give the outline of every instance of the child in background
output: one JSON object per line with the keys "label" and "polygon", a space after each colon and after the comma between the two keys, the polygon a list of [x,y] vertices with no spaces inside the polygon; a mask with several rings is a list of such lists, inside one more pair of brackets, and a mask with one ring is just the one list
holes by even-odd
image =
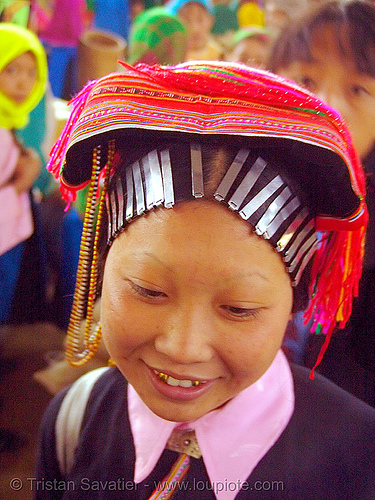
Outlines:
{"label": "child in background", "polygon": [[210,0],[170,0],[166,5],[166,9],[172,14],[177,16],[184,25],[187,31],[187,51],[185,61],[194,60],[222,60],[224,56],[223,49],[210,33],[214,23],[213,9]]}
{"label": "child in background", "polygon": [[133,22],[145,9],[145,1],[143,0],[130,0],[130,11],[131,21]]}
{"label": "child in background", "polygon": [[251,66],[263,69],[265,69],[271,48],[272,40],[271,34],[269,30],[263,27],[254,26],[250,26],[240,30],[233,36],[232,43],[232,48],[226,59],[232,62],[239,62]]}
{"label": "child in background", "polygon": [[[31,149],[24,149],[16,137],[15,130],[26,125],[30,111],[37,105],[45,92],[47,77],[47,66],[45,52],[37,37],[29,30],[13,24],[0,23],[0,136],[1,140],[0,163],[0,322],[6,322],[10,320],[17,284],[22,279],[20,275],[22,262],[29,254],[30,247],[34,245],[31,237],[34,232],[33,216],[30,199],[30,189],[40,173],[41,163],[37,153]],[[34,297],[37,291],[39,279],[37,261],[28,263],[34,271],[27,277],[27,281],[33,281]],[[16,313],[16,318],[28,320],[23,316],[28,309],[27,305],[31,300],[31,296],[24,296],[22,306]],[[36,306],[41,306],[40,299],[36,301]]]}
{"label": "child in background", "polygon": [[164,7],[153,7],[142,12],[134,21],[129,42],[127,61],[131,64],[135,64],[139,62],[143,62],[147,64],[153,64],[172,65],[185,61],[187,36],[185,27],[176,16],[171,14]]}
{"label": "child in background", "polygon": [[[329,348],[320,367],[322,373],[369,403],[375,406],[375,7],[373,3],[359,0],[352,1],[330,1],[322,4],[285,28],[274,44],[268,65],[269,69],[293,80],[302,85],[340,112],[351,130],[355,146],[363,162],[367,180],[367,193],[366,197],[370,217],[365,250],[364,270],[360,285],[359,298],[354,304],[352,318],[343,335],[337,336],[332,345],[336,342],[340,348]],[[304,351],[306,332],[297,343],[297,349]],[[314,348],[316,337],[307,353],[307,364]]]}
{"label": "child in background", "polygon": [[306,8],[309,4],[309,0],[266,0],[264,5],[265,19],[265,25],[276,35]]}
{"label": "child in background", "polygon": [[[43,166],[45,166],[49,157],[49,153],[56,135],[56,128],[55,124],[56,120],[53,108],[53,96],[50,87],[47,82],[46,91],[40,102],[31,110],[28,123],[24,128],[17,130],[17,136],[26,147],[30,147],[34,149],[38,152]],[[2,0],[0,3],[0,22],[16,24],[28,29],[37,34],[41,26],[48,22],[48,16],[44,9],[35,1],[25,0]],[[42,168],[39,178],[35,182],[33,187],[40,192],[41,196],[54,190],[55,184],[45,168]]]}

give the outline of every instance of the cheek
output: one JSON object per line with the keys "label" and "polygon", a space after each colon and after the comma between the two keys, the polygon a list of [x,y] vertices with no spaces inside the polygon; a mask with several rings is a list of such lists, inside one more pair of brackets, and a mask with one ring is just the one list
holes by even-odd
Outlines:
{"label": "cheek", "polygon": [[358,152],[360,157],[363,158],[370,152],[374,145],[375,141],[375,116],[371,117],[367,116],[367,120],[363,120],[357,119],[361,116],[365,116],[365,113],[359,113],[352,118],[353,119],[348,119],[349,126],[353,139],[354,144]]}
{"label": "cheek", "polygon": [[37,82],[37,79],[35,78],[28,78],[27,83],[28,88],[30,92],[32,91]]}
{"label": "cheek", "polygon": [[102,316],[102,334],[104,343],[110,355],[115,361],[118,359],[126,359],[138,348],[146,343],[148,339],[144,329],[140,328],[126,313],[123,314],[119,313],[114,309],[112,313],[108,310],[109,314]]}
{"label": "cheek", "polygon": [[122,289],[122,285],[116,286],[115,278],[110,288],[106,286],[106,282],[104,280],[103,285],[101,305],[101,316],[103,340],[111,356],[115,359],[116,357],[127,358],[137,349],[152,341],[160,329],[160,322],[158,316],[153,311],[143,305],[140,301],[133,298],[130,294]]}
{"label": "cheek", "polygon": [[126,348],[124,340],[127,338],[126,333],[126,320],[119,322],[119,313],[118,309],[103,291],[101,305],[102,310],[101,314],[102,336],[107,349],[112,357],[121,349],[121,351]]}
{"label": "cheek", "polygon": [[[266,318],[262,318],[262,321],[254,322],[254,325],[246,329],[237,330],[235,335],[232,334],[230,338],[222,350],[222,355],[227,365],[236,377],[242,379],[252,382],[259,378],[268,368],[271,364],[282,343],[289,315],[283,314],[279,315],[269,312]],[[278,321],[274,320],[278,317]]]}
{"label": "cheek", "polygon": [[10,88],[12,87],[9,83],[7,79],[3,78],[4,79],[0,79],[0,91],[4,93],[6,95],[10,94],[9,93]]}
{"label": "cheek", "polygon": [[130,306],[129,302],[121,293],[121,289],[116,284],[116,278],[114,278],[108,287],[108,281],[104,280],[103,284],[101,304],[101,318],[103,339],[107,348],[113,357],[114,352],[131,350],[137,342],[137,330],[136,317],[134,313],[134,309]]}

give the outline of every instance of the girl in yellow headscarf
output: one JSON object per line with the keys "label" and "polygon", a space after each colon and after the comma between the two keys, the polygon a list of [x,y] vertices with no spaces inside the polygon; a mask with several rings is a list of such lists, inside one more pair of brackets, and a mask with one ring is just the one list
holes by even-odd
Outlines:
{"label": "girl in yellow headscarf", "polygon": [[29,114],[41,99],[45,91],[47,79],[47,64],[45,52],[36,35],[23,27],[8,23],[0,23],[0,278],[1,293],[0,304],[0,322],[7,322],[11,313],[12,304],[26,241],[30,238],[34,231],[33,219],[30,200],[30,189],[39,174],[41,166],[39,158],[34,150],[24,148],[16,137],[15,130],[24,127],[28,122]]}
{"label": "girl in yellow headscarf", "polygon": [[47,78],[47,66],[46,57],[44,49],[36,35],[29,30],[11,23],[0,23],[0,72],[2,76],[7,70],[7,66],[17,61],[20,56],[22,57],[27,53],[34,61],[35,78],[32,88],[26,97],[19,101],[0,85],[0,127],[8,129],[24,127],[28,121],[28,115],[40,101],[45,91]]}

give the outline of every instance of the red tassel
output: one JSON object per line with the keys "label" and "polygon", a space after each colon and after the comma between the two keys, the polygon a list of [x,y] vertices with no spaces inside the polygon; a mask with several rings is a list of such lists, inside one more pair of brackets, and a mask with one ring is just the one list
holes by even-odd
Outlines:
{"label": "red tassel", "polygon": [[327,349],[331,339],[333,330],[335,325],[334,326],[334,322],[331,323],[330,328],[326,333],[325,340],[321,348],[314,366],[313,367],[310,373],[309,377],[313,380],[315,375],[315,371],[321,362]]}
{"label": "red tassel", "polygon": [[325,334],[326,338],[311,373],[311,379],[314,375],[314,371],[321,362],[329,344],[333,332],[336,326],[341,329],[345,327],[351,315],[353,299],[358,295],[358,285],[361,274],[364,251],[364,239],[365,229],[354,231],[340,231],[326,235],[322,241],[315,255],[312,269],[310,291],[311,300],[309,306],[304,315],[306,324],[312,317],[314,319],[311,331]]}

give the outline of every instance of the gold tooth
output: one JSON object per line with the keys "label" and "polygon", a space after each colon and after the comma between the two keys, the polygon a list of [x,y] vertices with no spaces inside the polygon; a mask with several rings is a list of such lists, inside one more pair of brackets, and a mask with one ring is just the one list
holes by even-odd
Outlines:
{"label": "gold tooth", "polygon": [[192,384],[195,388],[196,386],[200,385],[200,381],[193,381]]}
{"label": "gold tooth", "polygon": [[158,378],[164,382],[167,382],[168,376],[168,375],[163,373],[159,373],[158,377],[160,377]]}

